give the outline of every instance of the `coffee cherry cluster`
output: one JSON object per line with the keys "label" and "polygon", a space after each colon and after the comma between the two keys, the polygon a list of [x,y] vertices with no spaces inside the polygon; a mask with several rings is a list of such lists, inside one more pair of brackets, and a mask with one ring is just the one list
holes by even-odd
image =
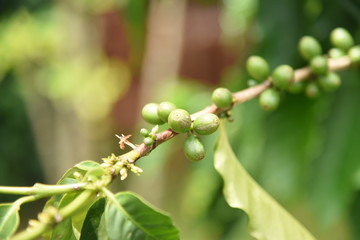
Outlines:
{"label": "coffee cherry cluster", "polygon": [[303,37],[300,41],[299,46],[299,50],[302,55],[305,59],[309,61],[310,68],[313,72],[313,76],[309,80],[306,86],[305,91],[306,95],[311,98],[314,98],[318,96],[322,90],[326,92],[330,92],[336,90],[341,84],[341,78],[337,73],[329,71],[328,60],[330,58],[338,58],[344,56],[348,53],[349,57],[354,64],[357,64],[357,59],[352,59],[352,55],[360,54],[360,50],[355,50],[360,47],[352,47],[354,43],[353,39],[349,32],[342,28],[336,28],[331,32],[330,37],[330,41],[333,46],[334,47],[329,50],[327,55],[323,55],[322,50],[318,41],[314,38],[309,36]]}
{"label": "coffee cherry cluster", "polygon": [[[299,42],[299,53],[309,62],[309,66],[312,72],[310,79],[305,83],[302,81],[295,81],[294,70],[290,65],[281,65],[275,68],[271,74],[271,87],[260,94],[259,101],[260,106],[265,110],[271,111],[277,108],[280,102],[280,92],[285,90],[291,93],[297,94],[304,91],[307,96],[311,98],[317,97],[321,91],[330,92],[338,88],[341,84],[341,78],[337,73],[329,71],[328,58],[338,58],[347,55],[354,65],[360,65],[360,46],[354,46],[354,40],[348,31],[342,28],[335,28],[330,35],[330,40],[333,47],[329,50],[327,55],[323,55],[323,50],[320,44],[314,37],[308,36],[302,37]],[[259,56],[250,56],[246,62],[246,68],[252,79],[248,82],[263,81],[270,78],[270,70],[269,65],[265,59]]]}
{"label": "coffee cherry cluster", "polygon": [[[204,158],[205,154],[205,148],[199,137],[194,134],[203,135],[208,135],[213,133],[218,129],[220,122],[219,118],[217,115],[210,113],[206,113],[199,116],[193,120],[188,112],[183,109],[177,108],[175,104],[168,102],[163,102],[159,104],[153,103],[146,104],[143,108],[142,113],[143,119],[152,124],[157,124],[150,132],[144,128],[140,130],[140,134],[144,136],[144,145],[151,146],[155,143],[159,124],[167,123],[172,130],[177,133],[187,133],[188,135],[184,143],[184,153],[187,158],[193,161],[198,161]],[[227,108],[232,105],[232,93],[226,89],[222,88],[216,90],[213,98],[224,108]]]}
{"label": "coffee cherry cluster", "polygon": [[[305,36],[300,39],[298,47],[301,55],[308,61],[311,74],[307,82],[295,79],[295,71],[290,65],[280,65],[271,71],[268,62],[263,58],[259,56],[253,56],[249,57],[246,63],[246,68],[252,79],[248,81],[257,83],[268,79],[271,83],[270,87],[263,91],[259,97],[259,104],[264,110],[271,111],[276,109],[279,105],[281,98],[280,92],[286,91],[296,94],[304,91],[307,96],[311,98],[317,97],[322,90],[330,92],[338,88],[341,84],[340,76],[336,73],[330,71],[328,60],[331,58],[338,58],[347,55],[353,65],[360,65],[360,46],[354,46],[354,41],[349,32],[342,28],[335,28],[330,35],[330,40],[333,46],[327,54],[323,54],[323,50],[319,42],[314,38],[310,36]],[[140,132],[144,137],[143,143],[148,146],[152,146],[156,143],[157,137],[158,125],[167,123],[172,130],[177,133],[187,133],[187,137],[184,143],[184,153],[187,158],[194,161],[198,161],[204,158],[205,154],[205,148],[201,140],[197,135],[208,135],[213,133],[219,128],[219,117],[211,113],[205,113],[193,119],[187,111],[179,108],[174,104],[170,102],[161,102],[160,104],[154,103],[149,103],[144,106],[142,110],[142,115],[143,119],[152,124],[157,125],[150,131],[144,128]],[[225,88],[216,88],[212,94],[211,99],[220,112],[219,116],[229,117],[229,111],[233,106],[235,100],[232,92]]]}
{"label": "coffee cherry cluster", "polygon": [[[294,77],[294,72],[293,68],[288,65],[280,65],[271,73],[272,81],[272,87],[262,92],[259,98],[259,103],[261,107],[265,110],[270,111],[275,110],[278,106],[280,102],[280,95],[279,91],[288,88],[292,82]],[[270,69],[269,65],[265,59],[259,56],[252,56],[248,58],[246,64],[246,68],[251,77],[252,77],[259,82],[264,81],[270,77]]]}

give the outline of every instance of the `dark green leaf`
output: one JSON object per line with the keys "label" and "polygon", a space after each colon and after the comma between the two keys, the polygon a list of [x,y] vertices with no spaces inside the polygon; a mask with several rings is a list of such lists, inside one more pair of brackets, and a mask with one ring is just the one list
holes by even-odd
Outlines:
{"label": "dark green leaf", "polygon": [[115,195],[116,201],[118,202],[109,201],[105,210],[105,221],[109,239],[119,240],[117,239],[129,239],[133,240],[137,239],[141,240],[148,239],[148,240],[152,239],[171,240],[180,239],[178,230],[173,224],[169,216],[165,215],[158,210],[156,210],[138,196],[133,193],[127,192],[123,192]]}
{"label": "dark green leaf", "polygon": [[102,230],[99,229],[104,210],[105,210],[105,205],[106,201],[105,198],[101,198],[93,204],[87,213],[85,220],[82,227],[80,240],[94,239],[95,236],[97,236],[97,239],[101,239],[98,234],[98,232]]}
{"label": "dark green leaf", "polygon": [[295,219],[269,195],[256,183],[241,165],[234,154],[229,144],[224,127],[222,122],[220,129],[220,134],[215,151],[215,157],[214,162],[216,170],[220,173],[224,181],[224,191],[225,199],[231,207],[242,209],[249,216],[249,231],[252,236],[257,239],[282,240],[302,240],[315,239],[312,235]]}
{"label": "dark green leaf", "polygon": [[12,203],[8,203],[6,204],[0,204],[0,239],[6,239],[12,235],[16,230],[19,224],[19,217],[18,213],[19,207]]}

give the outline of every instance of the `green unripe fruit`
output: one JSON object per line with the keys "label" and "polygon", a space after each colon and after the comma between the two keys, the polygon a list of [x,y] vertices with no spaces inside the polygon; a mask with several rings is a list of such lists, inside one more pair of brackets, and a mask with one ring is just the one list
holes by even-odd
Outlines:
{"label": "green unripe fruit", "polygon": [[188,132],[191,128],[192,121],[191,120],[190,114],[186,111],[182,109],[176,109],[171,112],[168,118],[168,123],[170,127],[174,131],[178,133],[183,133]]}
{"label": "green unripe fruit", "polygon": [[143,141],[145,145],[150,146],[154,144],[154,139],[150,137],[146,137],[146,139],[145,137]]}
{"label": "green unripe fruit", "polygon": [[301,54],[305,59],[310,60],[314,57],[320,55],[321,55],[322,51],[321,45],[319,43],[316,39],[310,36],[305,36],[301,38],[299,42],[299,50]]}
{"label": "green unripe fruit", "polygon": [[323,56],[317,56],[313,58],[310,63],[310,67],[315,74],[320,75],[325,75],[328,71],[328,63],[327,59]]}
{"label": "green unripe fruit", "polygon": [[159,117],[162,121],[166,122],[168,121],[168,117],[171,112],[176,109],[176,105],[170,102],[161,102],[159,105],[158,109],[158,113],[157,111]]}
{"label": "green unripe fruit", "polygon": [[309,83],[306,87],[305,91],[306,95],[310,98],[315,98],[319,96],[320,92],[318,85],[314,82],[310,82],[312,83]]}
{"label": "green unripe fruit", "polygon": [[197,134],[206,135],[210,134],[214,132],[218,129],[220,122],[220,121],[217,115],[211,113],[207,113],[200,116],[195,119],[193,124],[193,128]]}
{"label": "green unripe fruit", "polygon": [[271,89],[266,89],[265,91],[261,93],[259,100],[260,107],[267,111],[271,111],[276,109],[278,106],[280,102],[280,96],[278,92],[274,89],[270,88]]}
{"label": "green unripe fruit", "polygon": [[216,88],[212,94],[212,100],[215,105],[219,108],[227,108],[231,106],[233,100],[232,95],[232,94],[228,89],[224,88]]}
{"label": "green unripe fruit", "polygon": [[264,80],[268,77],[270,72],[270,68],[269,65],[265,59],[259,56],[252,56],[247,59],[246,66],[248,72],[254,79],[259,80]]}
{"label": "green unripe fruit", "polygon": [[205,148],[203,144],[198,137],[194,136],[195,135],[191,135],[187,137],[184,142],[184,151],[185,155],[189,160],[196,161],[202,160],[205,156]]}
{"label": "green unripe fruit", "polygon": [[331,43],[336,47],[344,50],[348,50],[350,47],[354,45],[354,41],[351,35],[346,29],[342,28],[336,28],[331,32],[330,37]]}
{"label": "green unripe fruit", "polygon": [[301,93],[304,89],[304,82],[302,81],[297,81],[299,82],[294,82],[289,85],[287,89],[290,93],[296,94]]}
{"label": "green unripe fruit", "polygon": [[331,72],[324,76],[321,76],[318,81],[322,89],[329,92],[333,91],[338,88],[341,84],[341,79],[339,75],[333,72]]}
{"label": "green unripe fruit", "polygon": [[145,137],[149,136],[149,131],[147,129],[143,128],[140,130],[140,134]]}
{"label": "green unripe fruit", "polygon": [[159,104],[154,103],[149,103],[145,105],[142,110],[142,115],[143,119],[149,123],[156,125],[159,125],[164,123],[159,117],[157,113]]}
{"label": "green unripe fruit", "polygon": [[286,89],[290,84],[293,80],[294,76],[294,72],[293,68],[287,65],[279,65],[274,71],[272,75],[272,79],[274,86],[275,86],[281,89]]}
{"label": "green unripe fruit", "polygon": [[338,58],[343,56],[347,53],[343,50],[338,48],[331,48],[328,53],[330,58]]}
{"label": "green unripe fruit", "polygon": [[348,53],[350,59],[352,63],[359,64],[360,64],[360,46],[355,46],[351,48]]}

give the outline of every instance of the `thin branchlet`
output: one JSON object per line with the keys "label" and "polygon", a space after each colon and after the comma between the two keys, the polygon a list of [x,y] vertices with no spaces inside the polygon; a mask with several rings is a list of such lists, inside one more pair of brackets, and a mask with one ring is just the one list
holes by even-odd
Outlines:
{"label": "thin branchlet", "polygon": [[[234,105],[240,104],[253,99],[259,95],[268,88],[272,86],[272,78],[270,77],[262,83],[252,87],[247,88],[243,90],[233,93]],[[171,139],[178,134],[170,129],[168,129],[158,133],[154,144],[151,146],[147,146],[143,143],[131,151],[136,151],[140,155],[133,161],[136,161],[143,157],[147,155],[159,145]],[[332,59],[328,59],[329,71],[340,71],[348,68],[351,66],[351,62],[348,56],[344,56],[338,58]],[[211,113],[219,115],[220,113],[229,111],[233,106],[227,109],[220,109],[213,104],[213,105],[205,107],[205,108],[191,115],[191,119],[194,119],[199,116],[205,113]],[[313,73],[309,67],[306,67],[298,69],[294,72],[294,82],[298,82],[303,81],[311,77]]]}

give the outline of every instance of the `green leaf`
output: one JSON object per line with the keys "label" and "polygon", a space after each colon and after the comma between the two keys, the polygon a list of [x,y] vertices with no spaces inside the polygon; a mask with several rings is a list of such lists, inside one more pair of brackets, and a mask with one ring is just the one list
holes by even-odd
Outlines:
{"label": "green leaf", "polygon": [[227,203],[232,207],[242,209],[249,216],[249,231],[252,236],[257,239],[282,240],[302,240],[315,239],[306,229],[256,183],[241,165],[234,154],[229,144],[226,133],[225,128],[222,123],[220,127],[220,135],[216,147],[214,160],[215,168],[223,178],[224,182],[224,193]]}
{"label": "green leaf", "polygon": [[99,238],[100,240],[98,232],[102,230],[99,229],[101,221],[105,208],[106,200],[105,198],[101,198],[93,204],[87,213],[85,220],[82,227],[80,240],[94,239],[96,235],[98,240]]}
{"label": "green leaf", "polygon": [[105,221],[109,239],[119,240],[117,239],[142,240],[146,239],[148,240],[152,239],[171,240],[180,239],[178,230],[173,224],[169,216],[165,215],[158,210],[155,210],[154,207],[145,202],[138,196],[133,193],[127,192],[122,192],[115,195],[113,201],[109,201],[105,209]]}
{"label": "green leaf", "polygon": [[[97,168],[101,165],[98,163],[93,161],[87,160],[88,161],[84,161],[77,164],[73,167],[66,171],[66,172],[62,177],[57,183],[57,185],[66,184],[71,184],[76,183],[78,182],[75,178],[73,174],[76,172],[80,173],[83,177],[84,176],[91,170],[95,168]],[[58,207],[61,200],[64,195],[60,195],[52,196],[46,203],[44,208],[45,208],[52,205],[56,207]]]}
{"label": "green leaf", "polygon": [[4,204],[0,204],[0,239],[6,239],[12,235],[16,230],[19,224],[19,216],[18,214],[19,206],[14,204],[15,203],[8,203]]}
{"label": "green leaf", "polygon": [[77,240],[77,238],[76,238],[72,227],[72,223],[71,218],[66,218],[59,224],[55,227],[51,234],[50,240],[57,240],[62,239],[73,240]]}
{"label": "green leaf", "polygon": [[100,164],[96,162],[88,160],[87,161],[83,161],[77,164],[73,167],[68,170],[59,181],[58,184],[64,179],[67,178],[74,178],[73,174],[76,172],[78,172],[84,176],[90,170],[96,167],[99,167]]}

